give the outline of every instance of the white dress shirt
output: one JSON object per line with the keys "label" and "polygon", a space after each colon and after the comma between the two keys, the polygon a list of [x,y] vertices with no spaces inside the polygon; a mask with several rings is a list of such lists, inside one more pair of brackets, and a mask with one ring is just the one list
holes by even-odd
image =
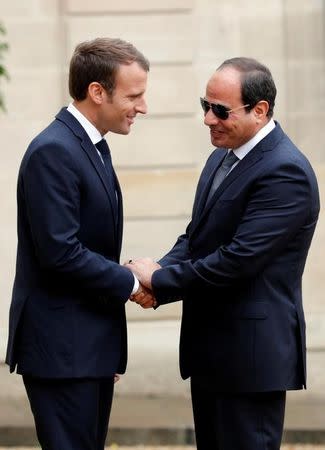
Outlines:
{"label": "white dress shirt", "polygon": [[[264,127],[260,129],[256,135],[247,142],[241,146],[233,150],[234,154],[238,157],[239,161],[236,161],[231,168],[227,175],[228,175],[239,162],[265,137],[275,128],[275,123],[273,119],[271,119]],[[228,152],[230,151],[229,149]]]}

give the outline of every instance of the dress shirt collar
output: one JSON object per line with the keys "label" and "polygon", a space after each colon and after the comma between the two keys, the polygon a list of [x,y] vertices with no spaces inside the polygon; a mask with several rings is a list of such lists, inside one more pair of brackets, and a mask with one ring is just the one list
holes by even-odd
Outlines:
{"label": "dress shirt collar", "polygon": [[275,128],[275,123],[273,119],[272,119],[262,128],[261,128],[255,136],[247,142],[233,151],[236,156],[241,160],[267,135]]}
{"label": "dress shirt collar", "polygon": [[92,142],[95,146],[98,142],[102,140],[102,137],[100,133],[97,129],[72,103],[70,103],[67,108],[67,109],[78,121],[84,129]]}

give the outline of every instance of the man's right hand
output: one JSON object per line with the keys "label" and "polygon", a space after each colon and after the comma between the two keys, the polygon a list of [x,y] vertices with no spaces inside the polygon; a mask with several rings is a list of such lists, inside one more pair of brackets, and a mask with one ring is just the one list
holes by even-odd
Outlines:
{"label": "man's right hand", "polygon": [[131,295],[130,300],[138,304],[144,308],[146,309],[148,308],[152,308],[157,306],[157,302],[154,297],[151,291],[146,288],[142,285],[140,283],[138,291],[135,294]]}

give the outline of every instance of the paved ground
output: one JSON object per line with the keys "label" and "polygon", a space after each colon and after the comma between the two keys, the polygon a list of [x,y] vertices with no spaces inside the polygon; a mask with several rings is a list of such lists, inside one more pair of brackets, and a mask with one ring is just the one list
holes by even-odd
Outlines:
{"label": "paved ground", "polygon": [[[122,446],[113,445],[105,449],[107,450],[195,450],[195,447],[185,446],[162,446],[158,447],[156,446],[152,447],[144,446],[131,446],[133,447],[127,446],[128,447]],[[325,450],[325,446],[301,445],[285,445],[281,447],[281,450]],[[0,450],[40,450],[36,447],[0,447]]]}

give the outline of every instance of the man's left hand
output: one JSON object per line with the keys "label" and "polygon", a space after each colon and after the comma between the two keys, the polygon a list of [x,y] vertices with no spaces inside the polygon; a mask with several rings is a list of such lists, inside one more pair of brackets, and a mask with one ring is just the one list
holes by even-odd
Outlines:
{"label": "man's left hand", "polygon": [[151,282],[152,274],[157,270],[161,268],[159,264],[148,257],[143,258],[139,258],[135,260],[131,260],[125,264],[127,268],[131,270],[139,280],[141,284],[150,290],[152,290],[152,286]]}

